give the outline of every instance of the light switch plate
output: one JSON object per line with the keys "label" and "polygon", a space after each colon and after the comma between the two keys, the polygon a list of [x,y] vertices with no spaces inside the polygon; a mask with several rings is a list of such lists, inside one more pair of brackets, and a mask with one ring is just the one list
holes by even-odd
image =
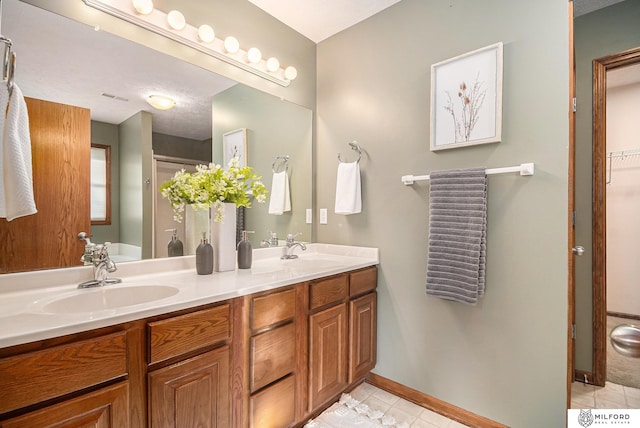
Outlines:
{"label": "light switch plate", "polygon": [[328,213],[326,208],[321,208],[320,211],[320,224],[327,224],[327,220]]}
{"label": "light switch plate", "polygon": [[306,224],[312,224],[312,209],[308,208],[310,209],[306,209]]}

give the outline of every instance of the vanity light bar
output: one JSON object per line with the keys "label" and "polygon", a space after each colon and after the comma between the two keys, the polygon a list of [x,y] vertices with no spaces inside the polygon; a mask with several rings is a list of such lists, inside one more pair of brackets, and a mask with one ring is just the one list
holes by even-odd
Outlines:
{"label": "vanity light bar", "polygon": [[287,88],[292,79],[286,77],[298,75],[294,67],[289,67],[285,70],[279,67],[273,72],[268,71],[267,60],[261,60],[252,64],[245,61],[249,53],[241,49],[234,53],[226,53],[224,46],[224,41],[216,37],[209,43],[199,42],[198,29],[187,23],[182,30],[172,30],[167,23],[168,14],[154,8],[149,14],[144,15],[137,13],[130,0],[83,0],[86,5],[163,36],[246,71]]}

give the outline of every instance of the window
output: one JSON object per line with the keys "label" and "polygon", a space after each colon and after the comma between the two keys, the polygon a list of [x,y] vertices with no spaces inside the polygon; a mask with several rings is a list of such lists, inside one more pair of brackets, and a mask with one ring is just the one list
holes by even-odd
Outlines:
{"label": "window", "polygon": [[111,166],[110,151],[111,147],[107,145],[91,144],[91,225],[111,225],[111,173],[110,175]]}

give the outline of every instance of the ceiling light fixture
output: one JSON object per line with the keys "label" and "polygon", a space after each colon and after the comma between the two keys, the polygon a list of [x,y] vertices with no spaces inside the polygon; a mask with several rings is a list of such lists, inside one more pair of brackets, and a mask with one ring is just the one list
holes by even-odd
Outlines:
{"label": "ceiling light fixture", "polygon": [[297,70],[292,66],[281,68],[278,60],[272,57],[267,60],[262,59],[262,55],[257,48],[249,49],[252,53],[242,50],[236,38],[227,37],[224,41],[215,37],[215,33],[209,25],[203,25],[197,28],[187,23],[185,17],[178,11],[170,11],[168,14],[153,7],[152,0],[83,0],[86,5],[163,36],[211,56],[217,59],[280,85],[286,87],[297,77]]}
{"label": "ceiling light fixture", "polygon": [[160,110],[169,110],[173,108],[177,104],[175,100],[167,96],[161,95],[153,94],[148,96],[146,100],[153,108]]}

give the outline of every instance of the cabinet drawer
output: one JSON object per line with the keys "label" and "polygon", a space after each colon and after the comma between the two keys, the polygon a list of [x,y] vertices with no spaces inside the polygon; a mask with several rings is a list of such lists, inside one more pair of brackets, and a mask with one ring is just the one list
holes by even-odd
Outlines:
{"label": "cabinet drawer", "polygon": [[349,286],[350,290],[349,291],[350,297],[356,296],[370,292],[376,289],[377,285],[377,268],[375,267],[368,268],[350,273]]}
{"label": "cabinet drawer", "polygon": [[311,310],[328,305],[341,302],[345,300],[348,294],[348,276],[346,275],[339,276],[311,283],[310,288],[310,296],[309,301]]}
{"label": "cabinet drawer", "polygon": [[295,325],[291,323],[251,338],[251,393],[294,371],[296,366],[295,349]]}
{"label": "cabinet drawer", "polygon": [[4,428],[51,427],[129,427],[129,403],[128,382],[122,382],[115,385],[103,388],[93,392],[14,418],[0,422],[0,426]]}
{"label": "cabinet drawer", "polygon": [[0,414],[26,406],[57,397],[127,375],[127,341],[125,331],[108,335],[6,358],[0,360],[0,389],[3,397],[0,401]]}
{"label": "cabinet drawer", "polygon": [[230,337],[230,304],[225,304],[216,307],[149,323],[148,328],[150,340],[150,364],[162,361],[226,340]]}
{"label": "cabinet drawer", "polygon": [[255,331],[274,324],[292,319],[295,314],[295,290],[287,290],[259,297],[252,298],[252,305],[251,328]]}
{"label": "cabinet drawer", "polygon": [[295,379],[293,375],[283,380],[250,397],[250,428],[279,428],[291,426],[294,422],[295,412]]}

